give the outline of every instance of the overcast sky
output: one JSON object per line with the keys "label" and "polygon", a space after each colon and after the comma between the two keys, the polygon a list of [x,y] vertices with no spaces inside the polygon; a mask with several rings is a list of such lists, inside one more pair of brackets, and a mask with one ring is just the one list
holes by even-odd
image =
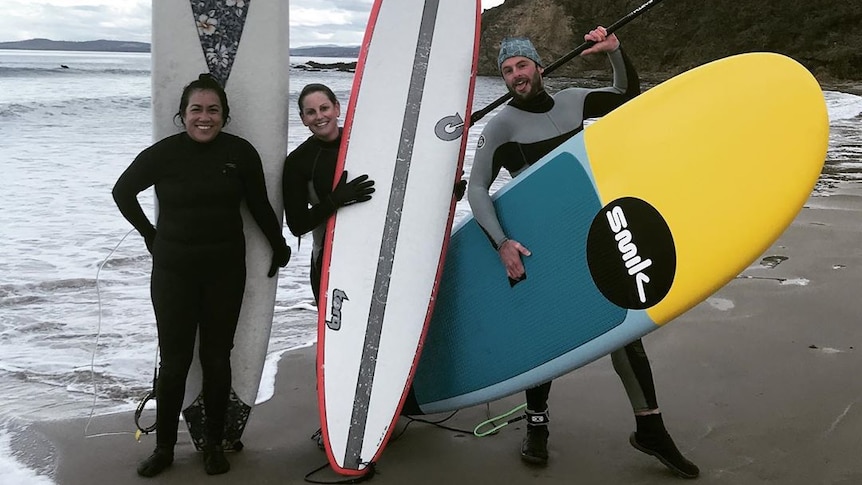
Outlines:
{"label": "overcast sky", "polygon": [[[12,41],[36,38],[45,38],[53,40],[78,41],[102,39],[150,42],[151,0],[3,0],[0,13],[0,41]],[[326,44],[360,45],[373,0],[290,0],[290,42],[292,47]],[[482,7],[486,9],[502,4],[504,0],[482,0]],[[153,0],[158,1],[180,1],[176,0]]]}

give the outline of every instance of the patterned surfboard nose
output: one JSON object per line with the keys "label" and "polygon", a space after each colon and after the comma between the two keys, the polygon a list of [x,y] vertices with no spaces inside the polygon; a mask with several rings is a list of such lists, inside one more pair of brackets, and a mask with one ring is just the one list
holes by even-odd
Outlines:
{"label": "patterned surfboard nose", "polygon": [[191,0],[191,6],[201,45],[210,73],[225,87],[235,59],[251,0]]}

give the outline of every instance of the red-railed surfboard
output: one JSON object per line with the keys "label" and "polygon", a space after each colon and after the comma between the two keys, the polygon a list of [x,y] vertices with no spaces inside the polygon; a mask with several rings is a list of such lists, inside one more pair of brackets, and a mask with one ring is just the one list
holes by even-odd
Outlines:
{"label": "red-railed surfboard", "polygon": [[370,201],[340,209],[328,224],[323,268],[318,339],[318,388],[324,440],[330,464],[339,474],[362,475],[383,451],[409,387],[432,309],[454,212],[453,183],[459,178],[465,147],[465,120],[469,120],[476,67],[481,2],[474,0],[377,0],[373,6],[360,55],[345,123],[339,168],[348,171],[348,179],[366,173],[375,181],[376,192]]}

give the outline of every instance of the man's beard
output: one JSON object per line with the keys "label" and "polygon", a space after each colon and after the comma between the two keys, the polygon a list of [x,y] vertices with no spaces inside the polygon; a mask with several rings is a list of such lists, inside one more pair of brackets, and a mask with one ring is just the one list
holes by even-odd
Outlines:
{"label": "man's beard", "polygon": [[510,93],[512,94],[513,98],[523,101],[528,101],[544,90],[542,76],[537,70],[529,80],[530,88],[528,92],[521,94],[515,90],[514,86],[507,86]]}

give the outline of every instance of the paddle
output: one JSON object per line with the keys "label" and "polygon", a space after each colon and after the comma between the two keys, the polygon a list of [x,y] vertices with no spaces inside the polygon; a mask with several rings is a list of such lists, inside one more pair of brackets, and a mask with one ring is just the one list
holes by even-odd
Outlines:
{"label": "paddle", "polygon": [[[606,29],[608,34],[611,34],[654,6],[663,0],[649,0],[622,18],[612,24]],[[545,68],[543,75],[546,76],[587,49],[596,44],[591,41],[586,41],[562,57]],[[484,108],[473,113],[470,118],[471,126],[479,120],[512,97],[512,93],[508,92]]]}

